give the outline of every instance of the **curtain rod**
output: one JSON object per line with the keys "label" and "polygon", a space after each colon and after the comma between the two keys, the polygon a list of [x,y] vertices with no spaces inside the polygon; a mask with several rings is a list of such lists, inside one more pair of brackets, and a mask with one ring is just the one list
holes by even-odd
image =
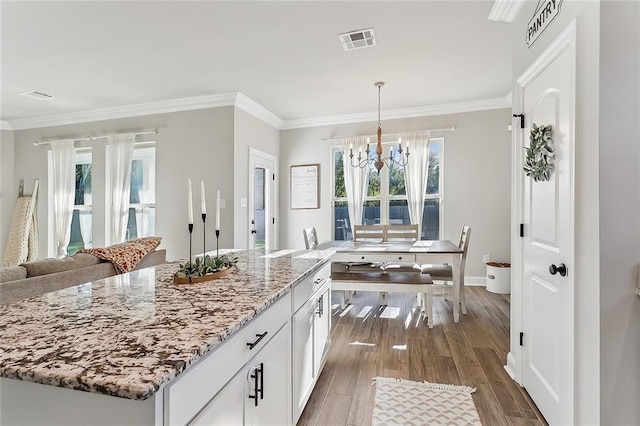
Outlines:
{"label": "curtain rod", "polygon": [[[418,130],[418,131],[423,132],[432,132],[451,131],[455,131],[455,126],[449,126],[451,127],[435,129]],[[333,137],[331,138],[322,138],[322,141],[335,141],[345,139],[349,137]],[[401,136],[402,133],[392,133],[388,134],[383,134],[383,138],[385,136]],[[378,136],[375,135],[364,135],[364,137],[368,137],[373,138]],[[348,136],[351,137],[355,137],[353,136]]]}
{"label": "curtain rod", "polygon": [[78,138],[68,138],[56,139],[48,141],[36,142],[33,143],[34,146],[39,146],[49,144],[53,141],[58,140],[68,139],[72,139],[75,141],[93,141],[99,139],[106,138],[113,135],[124,134],[133,134],[137,136],[139,135],[154,134],[158,134],[159,130],[157,128],[150,131],[132,132],[128,132],[118,133],[103,135],[90,135]]}

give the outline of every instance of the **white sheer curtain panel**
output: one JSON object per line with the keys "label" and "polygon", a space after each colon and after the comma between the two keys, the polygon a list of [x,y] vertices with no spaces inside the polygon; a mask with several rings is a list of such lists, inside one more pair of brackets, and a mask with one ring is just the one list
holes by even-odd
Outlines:
{"label": "white sheer curtain panel", "polygon": [[57,249],[56,257],[64,257],[67,255],[67,251],[70,235],[75,196],[75,176],[76,154],[74,140],[58,140],[50,142],[52,153],[53,189],[54,216],[55,226],[55,237]]}
{"label": "white sheer curtain panel", "polygon": [[428,177],[429,159],[428,153],[430,132],[418,131],[406,132],[401,135],[402,139],[409,144],[410,153],[407,164],[405,167],[405,184],[408,201],[408,206],[410,218],[412,224],[418,224],[419,234],[421,236],[422,228],[422,215],[425,198]]}
{"label": "white sheer curtain panel", "polygon": [[125,241],[128,220],[130,201],[130,190],[132,162],[135,138],[135,134],[120,134],[109,136],[110,174],[110,185],[111,199],[110,212],[111,218],[110,243],[115,244]]}
{"label": "white sheer curtain panel", "polygon": [[363,208],[364,199],[367,193],[368,185],[369,170],[368,166],[364,168],[355,167],[351,167],[349,155],[351,149],[354,153],[355,158],[360,151],[363,158],[367,155],[365,151],[367,144],[367,137],[358,136],[360,137],[347,138],[343,140],[343,145],[344,153],[343,158],[345,185],[347,196],[348,209],[351,226],[362,224]]}

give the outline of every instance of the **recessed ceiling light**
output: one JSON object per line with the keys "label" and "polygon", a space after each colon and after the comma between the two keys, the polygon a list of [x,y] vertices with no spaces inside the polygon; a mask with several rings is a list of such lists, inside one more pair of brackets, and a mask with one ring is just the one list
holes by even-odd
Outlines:
{"label": "recessed ceiling light", "polygon": [[32,90],[34,91],[29,91],[20,93],[20,96],[21,95],[35,99],[42,100],[50,99],[54,98],[54,96],[43,92]]}
{"label": "recessed ceiling light", "polygon": [[353,50],[358,49],[376,46],[377,44],[373,27],[368,29],[360,30],[339,34],[339,39],[341,42],[345,51]]}

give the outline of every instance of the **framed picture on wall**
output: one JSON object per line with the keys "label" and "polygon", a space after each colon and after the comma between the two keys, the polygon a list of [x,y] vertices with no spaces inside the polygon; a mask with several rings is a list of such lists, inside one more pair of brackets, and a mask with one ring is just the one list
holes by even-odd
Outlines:
{"label": "framed picture on wall", "polygon": [[291,209],[316,209],[320,208],[319,195],[319,164],[307,164],[305,165],[292,165],[290,168],[290,191]]}

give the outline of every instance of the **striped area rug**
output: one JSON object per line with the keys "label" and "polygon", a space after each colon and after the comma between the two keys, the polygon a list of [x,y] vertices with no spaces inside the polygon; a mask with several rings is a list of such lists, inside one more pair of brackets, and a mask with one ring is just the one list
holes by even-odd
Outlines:
{"label": "striped area rug", "polygon": [[373,426],[397,425],[481,425],[480,421],[471,396],[475,389],[470,387],[438,384],[425,382],[421,383],[407,380],[379,377],[375,377],[374,381],[376,386],[372,423]]}

